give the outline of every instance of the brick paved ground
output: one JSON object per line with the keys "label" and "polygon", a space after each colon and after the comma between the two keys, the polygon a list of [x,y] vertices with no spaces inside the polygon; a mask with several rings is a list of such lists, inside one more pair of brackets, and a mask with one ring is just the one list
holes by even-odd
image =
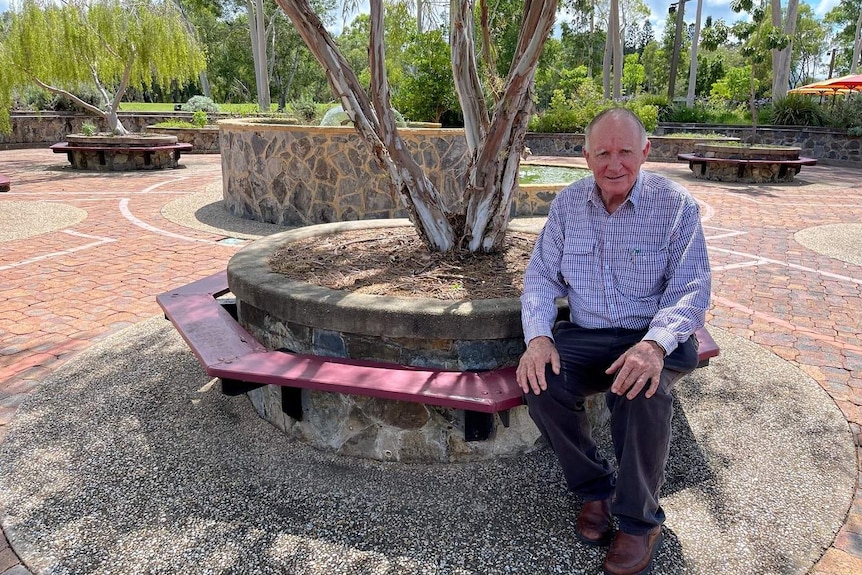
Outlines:
{"label": "brick paved ground", "polygon": [[[61,167],[61,158],[46,150],[0,151],[0,173],[12,178],[12,191],[0,194],[0,211],[9,208],[4,202],[40,201],[59,202],[85,210],[88,216],[79,223],[37,236],[3,242],[0,266],[0,442],[21,401],[38,386],[40,381],[79,351],[121,329],[160,313],[153,297],[160,292],[221,270],[237,248],[217,243],[224,237],[179,226],[163,217],[160,210],[166,203],[220,181],[219,156],[184,156],[181,169],[127,174],[75,173]],[[795,185],[765,186],[706,183],[692,179],[685,164],[651,164],[647,167],[667,174],[686,184],[702,204],[714,273],[713,304],[708,323],[760,344],[805,372],[829,393],[850,424],[858,445],[862,445],[862,267],[808,249],[794,239],[794,233],[817,225],[862,223],[862,171],[819,166],[804,169]],[[811,573],[815,575],[857,575],[862,572],[862,491],[858,487],[844,526]],[[28,572],[0,534],[0,575],[23,575]],[[563,163],[583,165],[577,158]],[[854,250],[860,254],[861,237]]]}

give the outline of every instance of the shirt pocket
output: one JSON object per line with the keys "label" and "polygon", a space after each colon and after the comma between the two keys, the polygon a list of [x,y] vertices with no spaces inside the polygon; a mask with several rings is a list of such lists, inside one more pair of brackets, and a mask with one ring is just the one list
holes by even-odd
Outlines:
{"label": "shirt pocket", "polygon": [[595,240],[586,238],[580,239],[576,238],[564,246],[561,269],[561,273],[565,282],[573,292],[582,291],[593,283],[599,271],[599,265],[598,258],[595,252]]}
{"label": "shirt pocket", "polygon": [[629,248],[615,253],[613,270],[615,282],[620,293],[632,299],[645,299],[656,295],[663,291],[666,283],[665,276],[668,260],[668,252],[666,248],[652,249]]}

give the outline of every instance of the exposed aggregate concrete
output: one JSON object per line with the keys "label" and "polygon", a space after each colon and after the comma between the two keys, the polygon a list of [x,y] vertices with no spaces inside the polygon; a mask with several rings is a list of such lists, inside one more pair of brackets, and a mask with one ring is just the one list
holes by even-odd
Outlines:
{"label": "exposed aggregate concrete", "polygon": [[[167,322],[156,317],[97,344],[50,377],[21,407],[0,450],[0,511],[3,527],[17,552],[32,572],[57,574],[118,573],[474,574],[599,573],[604,551],[581,545],[572,534],[580,500],[567,493],[558,465],[546,448],[512,459],[457,465],[408,465],[365,461],[328,455],[289,439],[256,416],[245,397],[223,397]],[[757,346],[713,328],[723,355],[679,383],[675,438],[663,500],[668,517],[665,542],[656,560],[655,574],[803,574],[811,567],[843,522],[855,482],[856,466],[853,440],[843,417],[815,381]]]}

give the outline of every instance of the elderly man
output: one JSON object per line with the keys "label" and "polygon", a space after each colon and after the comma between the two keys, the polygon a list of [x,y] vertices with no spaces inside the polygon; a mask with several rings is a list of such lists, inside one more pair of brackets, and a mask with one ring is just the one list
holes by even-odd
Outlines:
{"label": "elderly man", "polygon": [[[517,370],[518,383],[526,394],[530,414],[560,461],[569,489],[584,500],[577,522],[576,537],[590,545],[610,545],[603,568],[608,575],[642,575],[648,573],[662,539],[661,526],[665,519],[658,497],[669,452],[672,411],[672,387],[677,380],[697,366],[697,342],[693,334],[704,322],[710,294],[710,271],[697,203],[683,187],[655,174],[640,171],[651,147],[638,116],[619,107],[598,115],[586,129],[584,156],[594,176],[569,185],[555,199],[526,271],[521,315],[527,346]],[[611,415],[611,430],[617,464],[617,472],[600,454],[592,438],[585,406],[587,396],[604,392]],[[556,298],[567,297],[571,320],[557,323]],[[613,531],[612,516],[618,519],[619,531]]]}

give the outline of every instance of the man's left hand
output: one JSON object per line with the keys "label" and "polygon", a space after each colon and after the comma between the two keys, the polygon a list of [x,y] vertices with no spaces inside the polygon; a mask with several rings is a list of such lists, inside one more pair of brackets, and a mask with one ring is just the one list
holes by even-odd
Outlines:
{"label": "man's left hand", "polygon": [[635,398],[646,387],[645,398],[651,398],[657,390],[660,383],[660,378],[664,363],[664,349],[655,342],[648,339],[637,343],[620,356],[606,371],[607,374],[616,374],[610,390],[620,396],[624,395],[630,400]]}

